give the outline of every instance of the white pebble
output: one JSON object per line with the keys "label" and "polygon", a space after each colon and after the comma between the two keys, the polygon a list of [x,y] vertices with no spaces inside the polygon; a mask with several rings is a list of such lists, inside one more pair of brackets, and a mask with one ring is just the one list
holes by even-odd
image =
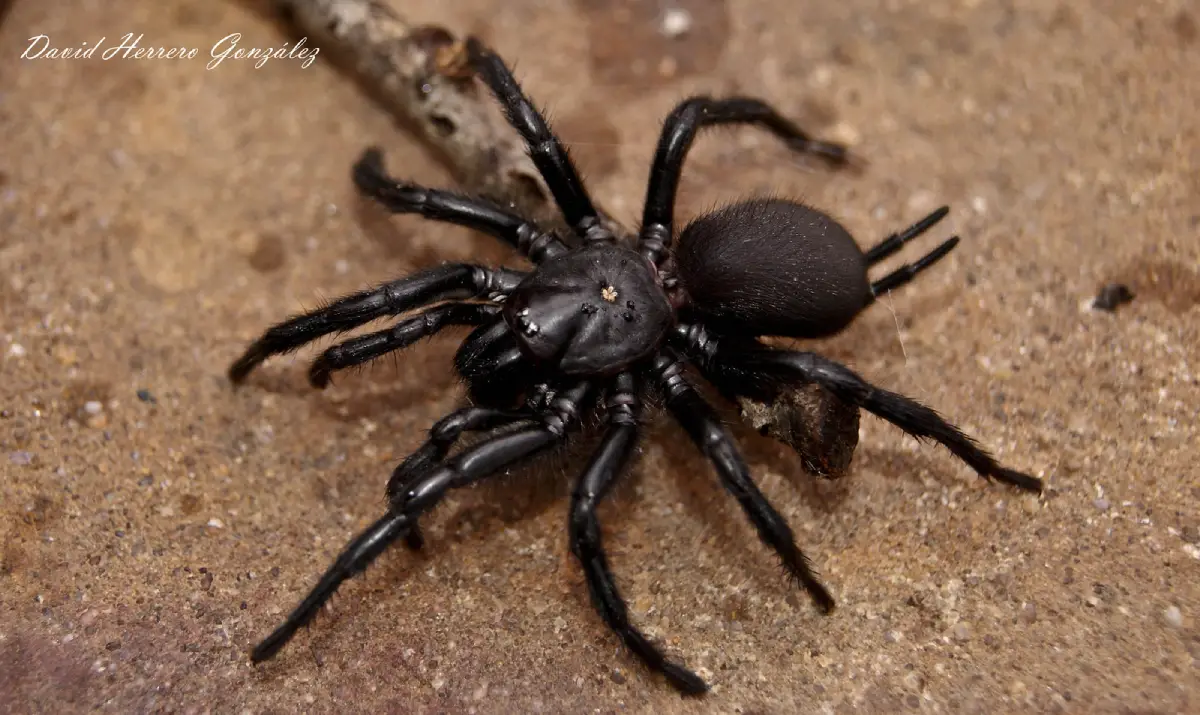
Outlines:
{"label": "white pebble", "polygon": [[103,406],[101,402],[97,401],[89,401],[85,403],[84,408],[85,412],[92,415],[97,415],[103,411]]}
{"label": "white pebble", "polygon": [[17,343],[14,343],[10,345],[9,354],[10,356],[19,358],[25,356],[27,351],[23,346]]}
{"label": "white pebble", "polygon": [[674,39],[683,35],[689,31],[692,25],[693,19],[691,15],[687,10],[680,8],[670,8],[664,13],[661,25],[661,31],[666,37]]}
{"label": "white pebble", "polygon": [[206,524],[210,527],[219,529],[224,527],[223,522],[219,519],[214,517],[209,520]]}
{"label": "white pebble", "polygon": [[1169,625],[1176,628],[1181,628],[1183,625],[1183,618],[1181,610],[1178,606],[1172,605],[1164,610],[1164,618]]}

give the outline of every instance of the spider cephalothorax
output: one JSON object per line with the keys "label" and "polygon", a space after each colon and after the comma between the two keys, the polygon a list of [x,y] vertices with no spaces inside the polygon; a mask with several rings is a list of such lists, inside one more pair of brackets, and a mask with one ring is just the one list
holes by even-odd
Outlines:
{"label": "spider cephalothorax", "polygon": [[[668,658],[633,625],[607,565],[596,508],[626,466],[637,445],[644,393],[650,390],[708,458],[763,540],[822,609],[831,610],[835,602],[811,569],[786,522],[758,489],[734,441],[684,370],[689,365],[727,397],[769,404],[790,387],[817,386],[851,408],[867,410],[917,437],[938,441],[980,474],[1032,491],[1041,490],[1040,480],[1003,467],[934,411],[906,397],[872,386],[850,369],[815,353],[772,349],[758,340],[760,336],[820,337],[840,331],[883,292],[901,286],[954,248],[957,237],[872,283],[867,270],[945,217],[945,207],[864,253],[842,226],[815,209],[779,198],[746,200],[698,218],[677,234],[673,222],[675,195],[684,158],[697,132],[706,125],[753,124],[766,128],[796,151],[814,154],[837,166],[847,160],[843,147],[812,139],[759,99],[694,97],[683,102],[667,118],[655,157],[638,237],[615,235],[596,210],[564,149],[498,57],[474,39],[466,42],[472,67],[497,97],[549,186],[572,234],[568,240],[497,204],[388,178],[379,151],[368,150],[354,168],[358,190],[398,213],[415,213],[487,232],[513,246],[535,265],[529,272],[447,263],[341,299],[269,329],[229,370],[236,383],[270,355],[291,351],[320,337],[420,309],[387,329],[347,340],[326,350],[311,366],[310,382],[324,387],[332,372],[372,360],[453,325],[475,326],[456,354],[454,367],[467,384],[474,404],[454,411],[431,427],[428,440],[396,468],[387,486],[387,512],[349,544],[305,600],[251,655],[256,662],[272,657],[316,613],[344,580],[361,571],[397,538],[420,547],[419,519],[453,489],[466,486],[563,443],[586,410],[597,410],[608,429],[572,492],[568,535],[600,615],[635,654],[684,693],[703,693],[705,681]],[[482,432],[479,440],[451,455],[456,442],[466,432]]]}

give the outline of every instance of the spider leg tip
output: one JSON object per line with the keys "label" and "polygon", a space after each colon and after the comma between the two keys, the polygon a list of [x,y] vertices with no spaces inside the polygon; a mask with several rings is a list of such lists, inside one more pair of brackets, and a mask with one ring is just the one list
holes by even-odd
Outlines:
{"label": "spider leg tip", "polygon": [[1024,490],[1040,494],[1044,492],[1045,487],[1044,482],[1040,479],[1011,469],[1001,468],[995,472],[992,476],[1001,481]]}
{"label": "spider leg tip", "polygon": [[310,369],[309,376],[309,383],[314,388],[323,390],[329,386],[331,382],[331,374],[329,370],[322,365],[316,364]]}
{"label": "spider leg tip", "polygon": [[383,153],[381,148],[375,144],[366,148],[362,153],[354,166],[354,174],[358,175],[364,172],[377,173],[383,173],[384,168]]}
{"label": "spider leg tip", "polygon": [[250,654],[250,660],[252,664],[257,665],[262,663],[272,658],[278,651],[282,645],[271,637],[268,638],[254,647]]}
{"label": "spider leg tip", "polygon": [[670,682],[684,696],[702,696],[710,690],[709,685],[700,677],[686,668],[672,663],[664,663],[663,672]]}
{"label": "spider leg tip", "polygon": [[250,362],[242,358],[230,366],[226,373],[227,377],[235,388],[240,387],[244,382],[249,373],[250,373],[258,362]]}

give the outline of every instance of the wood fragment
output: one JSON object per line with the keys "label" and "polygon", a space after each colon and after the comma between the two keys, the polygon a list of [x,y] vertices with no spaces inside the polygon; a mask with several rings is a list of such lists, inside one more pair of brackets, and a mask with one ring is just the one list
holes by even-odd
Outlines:
{"label": "wood fragment", "polygon": [[522,213],[549,224],[559,219],[549,193],[515,132],[509,127],[484,87],[475,82],[466,62],[462,39],[443,27],[410,24],[382,0],[272,0],[276,9],[305,35],[328,52],[409,129],[438,153],[463,189],[515,207]]}
{"label": "wood fragment", "polygon": [[768,435],[792,447],[800,458],[806,471],[819,476],[832,479],[843,476],[850,466],[858,441],[860,411],[857,407],[845,403],[820,386],[809,384],[779,391],[769,401],[740,396],[738,404],[744,421],[763,435]]}

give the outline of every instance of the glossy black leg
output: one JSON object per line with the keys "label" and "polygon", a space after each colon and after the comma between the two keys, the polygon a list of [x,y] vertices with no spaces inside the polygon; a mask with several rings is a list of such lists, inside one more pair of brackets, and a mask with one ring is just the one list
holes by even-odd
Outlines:
{"label": "glossy black leg", "polygon": [[814,139],[766,103],[758,99],[737,97],[718,100],[709,97],[697,96],[683,101],[667,116],[658,144],[650,174],[639,242],[641,251],[657,264],[669,246],[673,236],[674,205],[683,164],[696,135],[705,127],[733,124],[754,124],[767,130],[786,143],[792,151],[813,154],[834,165],[843,165],[847,160],[847,150],[843,146]]}
{"label": "glossy black leg", "polygon": [[366,150],[353,169],[353,178],[360,192],[377,201],[395,213],[415,213],[428,219],[461,225],[493,236],[512,246],[535,263],[552,256],[566,252],[567,248],[550,234],[542,231],[533,223],[512,212],[483,199],[461,195],[448,191],[432,189],[394,179],[385,173],[382,154],[378,148],[373,147]]}
{"label": "glossy black leg", "polygon": [[758,532],[760,539],[777,553],[790,575],[802,585],[820,608],[827,612],[834,608],[834,599],[814,573],[807,559],[796,544],[794,534],[784,518],[770,503],[754,482],[733,438],[724,427],[717,413],[686,379],[682,373],[682,365],[670,352],[664,351],[655,359],[653,368],[669,411],[685,430],[694,443],[712,463],[726,489],[736,498],[746,515]]}
{"label": "glossy black leg", "polygon": [[566,438],[568,428],[578,423],[579,412],[585,407],[591,388],[590,383],[580,383],[555,397],[540,423],[527,428],[504,433],[485,440],[456,455],[427,473],[390,499],[388,513],[350,542],[316,586],[283,623],[253,650],[251,658],[256,663],[273,657],[300,629],[311,621],[344,581],[361,572],[394,541],[409,532],[420,516],[439,502],[450,489],[464,487],[559,443]]}
{"label": "glossy black leg", "polygon": [[357,337],[330,347],[311,365],[309,379],[313,387],[322,388],[328,386],[332,372],[368,362],[376,358],[409,346],[421,339],[432,336],[444,328],[451,326],[476,326],[495,317],[501,309],[498,305],[465,303],[451,303],[430,308],[421,313],[401,321],[389,329]]}
{"label": "glossy black leg", "polygon": [[251,654],[252,662],[259,663],[272,657],[294,636],[298,629],[311,621],[344,580],[365,570],[368,565],[393,542],[408,531],[410,521],[408,515],[389,513],[382,517],[351,541],[304,600],[288,617],[285,622],[254,648]]}
{"label": "glossy black leg", "polygon": [[566,149],[552,131],[544,118],[522,91],[511,71],[501,58],[475,38],[468,38],[467,50],[472,66],[500,103],[510,123],[518,132],[527,144],[531,158],[548,185],[568,225],[580,235],[591,240],[612,240],[612,235],[600,225],[597,213],[580,176]]}
{"label": "glossy black leg", "polygon": [[724,380],[747,392],[770,390],[786,384],[817,383],[838,398],[866,410],[891,423],[918,439],[931,439],[942,445],[982,476],[995,479],[1029,491],[1040,492],[1043,488],[1042,480],[1002,466],[972,439],[932,409],[910,398],[872,385],[844,365],[814,353],[768,349],[764,346],[734,345],[725,349],[722,342],[694,326],[680,326],[671,337],[672,344],[683,350],[706,371],[721,375]]}
{"label": "glossy black leg", "polygon": [[440,464],[461,436],[467,432],[481,431],[525,421],[535,420],[537,416],[533,412],[504,410],[482,407],[465,407],[454,412],[435,423],[429,431],[429,439],[399,465],[394,470],[387,487],[387,497],[391,500],[408,490],[412,483],[422,477],[430,470]]}
{"label": "glossy black leg", "polygon": [[467,264],[447,264],[386,283],[375,288],[343,297],[324,307],[289,319],[267,330],[229,369],[229,379],[238,384],[256,367],[270,356],[292,351],[320,337],[334,333],[351,330],[379,318],[395,315],[442,300],[491,297],[504,294],[512,290],[525,275],[521,272]]}
{"label": "glossy black leg", "polygon": [[627,465],[637,443],[640,406],[632,375],[625,373],[615,378],[614,389],[608,400],[608,431],[574,488],[571,501],[569,537],[572,551],[582,565],[594,606],[609,627],[621,638],[622,642],[652,670],[663,673],[674,687],[685,694],[693,695],[707,692],[707,686],[702,679],[684,667],[669,660],[655,644],[630,622],[628,608],[617,587],[603,549],[600,524],[596,512],[598,506]]}

